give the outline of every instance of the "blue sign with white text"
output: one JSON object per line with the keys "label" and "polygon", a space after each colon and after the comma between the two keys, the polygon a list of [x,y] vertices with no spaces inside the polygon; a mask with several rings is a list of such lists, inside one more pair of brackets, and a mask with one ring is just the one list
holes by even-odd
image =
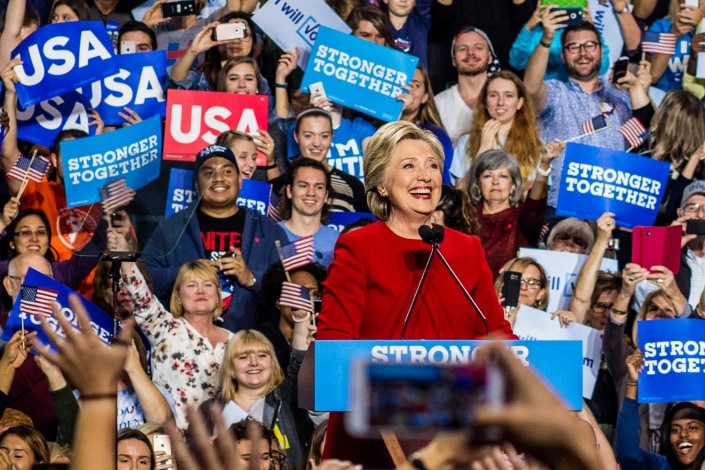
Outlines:
{"label": "blue sign with white text", "polygon": [[161,160],[162,140],[161,117],[155,116],[137,123],[108,133],[88,138],[60,141],[61,159],[68,207],[75,207],[102,201],[100,189],[108,183],[121,178],[125,179],[128,187],[134,190],[141,188],[159,176]]}
{"label": "blue sign with white text", "polygon": [[[350,382],[351,365],[356,361],[365,359],[374,362],[462,363],[471,361],[475,349],[486,343],[485,341],[464,341],[430,340],[400,341],[362,340],[342,341],[318,340],[311,346],[315,348],[314,377],[314,410],[319,411],[347,411],[349,404],[349,392],[356,388]],[[583,357],[581,341],[505,341],[506,345],[511,349],[520,360],[539,373],[546,382],[563,400],[571,410],[582,410],[582,363]]]}
{"label": "blue sign with white text", "polygon": [[243,179],[241,187],[238,195],[237,204],[238,206],[247,208],[255,211],[264,216],[267,216],[267,207],[269,202],[271,187],[271,185],[267,183],[250,179]]}
{"label": "blue sign with white text", "polygon": [[368,212],[339,212],[330,212],[327,225],[340,233],[348,225],[363,219],[370,219],[373,221],[377,220],[373,214]]}
{"label": "blue sign with white text", "polygon": [[661,403],[705,399],[705,322],[699,319],[660,319],[658,320],[643,320],[638,322],[638,342],[644,358],[644,367],[639,375],[638,398],[639,403]]}
{"label": "blue sign with white text", "polygon": [[102,22],[96,21],[83,21],[44,25],[25,39],[11,53],[12,58],[19,57],[23,63],[14,69],[20,80],[16,87],[19,104],[24,108],[53,97],[59,96],[76,88],[117,72],[117,63],[107,61],[114,56],[113,46]]}
{"label": "blue sign with white text", "polygon": [[[94,332],[104,343],[109,344],[113,330],[113,319],[101,309],[63,284],[35,270],[30,268],[25,276],[23,284],[24,293],[17,297],[0,339],[6,341],[17,331],[23,327],[26,332],[38,331],[37,338],[45,344],[52,344],[42,329],[41,324],[41,315],[30,314],[29,312],[42,309],[44,305],[52,305],[55,300],[61,307],[61,313],[69,320],[75,329],[79,329],[75,315],[69,306],[68,297],[73,294],[77,296],[88,313]],[[49,324],[60,336],[64,335],[52,313],[48,320]],[[55,351],[53,344],[51,349]]]}
{"label": "blue sign with white text", "polygon": [[621,151],[568,142],[562,171],[556,211],[558,215],[580,218],[590,220],[597,220],[602,213],[609,211],[616,214],[615,218],[618,226],[625,228],[632,228],[638,225],[652,226],[666,189],[666,185],[670,170],[670,164]]}
{"label": "blue sign with white text", "polygon": [[90,125],[91,119],[88,113],[90,104],[86,98],[73,90],[63,95],[50,98],[37,104],[31,105],[24,109],[17,109],[17,130],[19,139],[43,145],[53,142],[61,131],[70,129],[83,131],[90,135],[95,135],[96,125]]}
{"label": "blue sign with white text", "polygon": [[356,110],[387,122],[398,119],[402,109],[402,102],[395,99],[412,80],[419,58],[390,48],[377,45],[351,35],[320,25],[314,46],[309,59],[301,86],[302,90],[311,93],[323,93],[333,102]]}
{"label": "blue sign with white text", "polygon": [[81,88],[80,92],[89,98],[92,108],[98,112],[106,125],[122,125],[127,122],[118,113],[126,114],[125,106],[136,112],[143,120],[156,115],[166,118],[166,99],[164,91],[164,86],[167,77],[166,68],[166,51],[161,50],[149,52],[118,55],[108,61],[117,64],[118,72]]}

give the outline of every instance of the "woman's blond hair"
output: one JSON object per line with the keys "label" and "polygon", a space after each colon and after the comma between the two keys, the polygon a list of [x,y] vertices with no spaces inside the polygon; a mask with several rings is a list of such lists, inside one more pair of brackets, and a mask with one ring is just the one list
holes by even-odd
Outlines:
{"label": "woman's blond hair", "polygon": [[443,173],[444,154],[441,144],[431,132],[419,128],[407,121],[394,121],[384,125],[371,137],[363,158],[363,163],[365,178],[365,187],[367,202],[371,212],[380,220],[385,221],[389,218],[391,208],[389,199],[380,195],[379,190],[386,180],[387,169],[393,153],[399,143],[405,140],[416,140],[421,141],[429,145],[438,162],[440,174]]}

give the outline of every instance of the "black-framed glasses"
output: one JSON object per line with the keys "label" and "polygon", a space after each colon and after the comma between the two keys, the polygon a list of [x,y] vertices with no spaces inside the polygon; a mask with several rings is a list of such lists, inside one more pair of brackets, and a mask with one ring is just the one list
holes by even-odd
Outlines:
{"label": "black-framed glasses", "polygon": [[583,49],[587,52],[594,52],[600,44],[598,42],[590,40],[583,43],[571,43],[564,46],[564,50],[568,51],[569,53],[574,54],[579,53],[580,50]]}
{"label": "black-framed glasses", "polygon": [[24,280],[24,276],[14,276],[8,275],[7,277],[14,281],[18,281],[21,285],[22,284]]}
{"label": "black-framed glasses", "polygon": [[612,308],[614,306],[611,304],[607,304],[599,302],[592,306],[592,309],[597,312],[603,312]]}
{"label": "black-framed glasses", "polygon": [[272,462],[278,465],[282,465],[285,461],[287,457],[284,453],[276,450],[271,450],[269,454],[269,457]]}

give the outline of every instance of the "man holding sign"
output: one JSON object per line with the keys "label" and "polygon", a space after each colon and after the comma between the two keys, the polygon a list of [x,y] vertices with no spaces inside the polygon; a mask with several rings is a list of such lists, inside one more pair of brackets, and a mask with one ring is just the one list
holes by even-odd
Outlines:
{"label": "man holding sign", "polygon": [[[592,23],[586,22],[566,27],[561,35],[562,49],[561,56],[566,66],[569,78],[567,82],[556,80],[544,80],[550,52],[549,48],[557,29],[563,27],[568,18],[564,11],[546,8],[541,13],[543,37],[531,56],[527,65],[524,81],[537,113],[543,141],[548,142],[555,140],[577,140],[581,143],[621,150],[625,148],[625,142],[618,128],[632,116],[632,109],[649,105],[649,99],[644,88],[631,73],[619,80],[620,89],[615,88],[607,81],[598,77],[603,52],[599,32]],[[564,153],[553,161],[548,203],[549,207],[556,207]],[[628,89],[628,93],[620,88]]]}

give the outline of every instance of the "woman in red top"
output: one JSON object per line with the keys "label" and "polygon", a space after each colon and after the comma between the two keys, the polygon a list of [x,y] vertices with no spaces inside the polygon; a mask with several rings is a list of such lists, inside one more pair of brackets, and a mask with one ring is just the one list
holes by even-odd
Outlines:
{"label": "woman in red top", "polygon": [[[317,339],[401,339],[406,321],[404,339],[474,339],[487,337],[487,330],[481,318],[438,258],[434,257],[415,306],[405,322],[417,285],[432,248],[420,238],[419,227],[429,224],[441,196],[443,160],[443,149],[434,135],[408,122],[399,121],[384,125],[371,138],[364,156],[364,167],[367,202],[372,212],[380,221],[343,235],[338,240],[328,278],[324,285],[321,314],[318,323]],[[492,277],[478,238],[446,228],[440,250],[486,317],[489,331],[504,336],[512,336],[511,328],[505,319],[492,285]],[[343,434],[339,414],[331,414],[325,455],[357,461],[371,454],[369,447],[364,447]]]}
{"label": "woman in red top", "polygon": [[470,170],[469,185],[467,189],[480,219],[481,229],[480,238],[493,276],[497,276],[501,267],[508,261],[515,257],[519,248],[523,246],[536,247],[545,214],[547,199],[547,186],[551,160],[558,154],[555,150],[563,145],[558,143],[549,145],[542,155],[536,178],[526,198],[522,203],[522,179],[519,165],[515,157],[501,150],[495,149],[483,152],[475,160]]}

